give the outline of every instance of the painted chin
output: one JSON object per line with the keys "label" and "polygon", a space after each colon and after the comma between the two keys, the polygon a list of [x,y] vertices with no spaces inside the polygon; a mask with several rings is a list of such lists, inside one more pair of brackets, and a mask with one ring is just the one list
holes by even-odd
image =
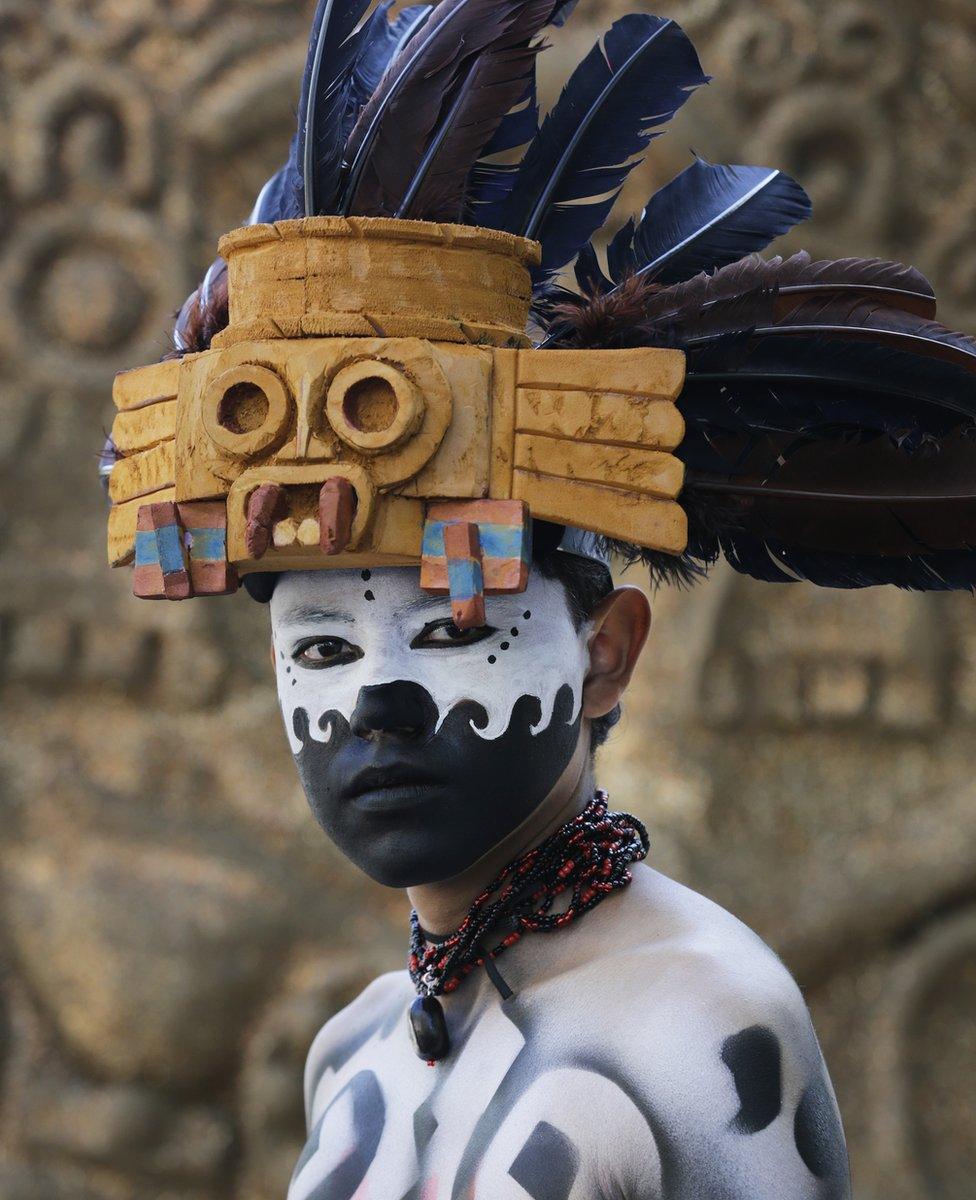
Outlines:
{"label": "painted chin", "polygon": [[294,731],[302,747],[295,760],[315,818],[341,851],[374,880],[394,888],[445,880],[465,870],[517,828],[548,795],[572,758],[581,731],[572,688],[567,685],[558,695],[551,722],[537,734],[530,732],[540,721],[540,700],[525,695],[516,702],[508,728],[498,739],[486,740],[471,727],[484,717],[476,705],[462,704],[450,712],[435,735],[420,743],[372,741],[352,735],[345,718],[333,712],[324,715],[319,726],[331,721],[333,733],[326,743],[310,736],[306,713],[296,710]]}

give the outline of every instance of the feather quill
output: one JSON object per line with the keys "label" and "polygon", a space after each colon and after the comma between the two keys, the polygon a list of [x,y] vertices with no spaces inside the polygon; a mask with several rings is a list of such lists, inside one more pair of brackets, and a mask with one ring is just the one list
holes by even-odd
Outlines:
{"label": "feather quill", "polygon": [[524,158],[505,205],[502,226],[512,232],[539,239],[543,244],[542,275],[550,273],[569,262],[605,220],[625,179],[650,141],[697,87],[707,82],[695,50],[683,31],[672,21],[643,14],[630,14],[617,21],[575,70]]}

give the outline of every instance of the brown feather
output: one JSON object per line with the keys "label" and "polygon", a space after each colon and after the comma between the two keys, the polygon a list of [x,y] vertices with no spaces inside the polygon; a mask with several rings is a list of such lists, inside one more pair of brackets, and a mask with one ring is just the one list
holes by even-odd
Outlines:
{"label": "brown feather", "polygon": [[212,284],[207,305],[201,305],[199,289],[192,294],[181,310],[179,330],[185,349],[175,347],[166,355],[165,359],[180,358],[187,354],[203,351],[210,348],[213,338],[229,324],[229,297],[227,276],[225,271],[219,275]]}

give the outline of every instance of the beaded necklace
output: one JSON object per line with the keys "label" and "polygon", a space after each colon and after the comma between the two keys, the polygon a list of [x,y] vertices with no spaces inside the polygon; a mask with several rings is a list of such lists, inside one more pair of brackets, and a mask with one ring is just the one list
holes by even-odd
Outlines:
{"label": "beaded necklace", "polygon": [[[472,971],[488,965],[527,932],[550,932],[563,928],[632,880],[629,864],[645,858],[650,845],[644,825],[633,815],[608,811],[608,794],[598,790],[583,811],[560,827],[548,839],[509,864],[475,899],[456,932],[433,943],[424,933],[415,910],[411,913],[411,949],[408,962],[410,975],[419,995],[410,1008],[410,1026],[418,1055],[432,1065],[449,1055],[450,1043],[443,1007],[437,997],[452,993]],[[572,888],[569,904],[556,914],[551,911],[557,897]],[[505,931],[491,950],[483,945],[488,935],[499,927]]]}

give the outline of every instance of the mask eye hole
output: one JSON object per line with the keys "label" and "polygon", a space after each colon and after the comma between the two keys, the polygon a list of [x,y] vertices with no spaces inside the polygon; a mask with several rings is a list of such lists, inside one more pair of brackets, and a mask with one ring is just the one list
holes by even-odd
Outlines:
{"label": "mask eye hole", "polygon": [[399,406],[395,390],[388,380],[378,376],[369,376],[352,385],[346,393],[343,402],[343,413],[350,426],[364,433],[380,433],[389,429],[395,420]]}
{"label": "mask eye hole", "polygon": [[222,395],[218,403],[216,417],[218,424],[232,434],[254,433],[266,423],[269,413],[270,403],[268,397],[260,388],[249,382],[242,382],[231,387]]}
{"label": "mask eye hole", "polygon": [[247,458],[271,450],[281,443],[293,419],[293,403],[288,389],[279,376],[267,368],[251,364],[245,364],[230,369],[211,381],[203,396],[201,412],[203,426],[211,440],[224,452],[234,457]]}
{"label": "mask eye hole", "polygon": [[415,383],[402,371],[392,364],[378,360],[360,360],[342,367],[328,384],[325,408],[329,423],[341,440],[354,449],[366,454],[379,454],[399,448],[418,431],[423,423],[426,408],[423,395]]}

